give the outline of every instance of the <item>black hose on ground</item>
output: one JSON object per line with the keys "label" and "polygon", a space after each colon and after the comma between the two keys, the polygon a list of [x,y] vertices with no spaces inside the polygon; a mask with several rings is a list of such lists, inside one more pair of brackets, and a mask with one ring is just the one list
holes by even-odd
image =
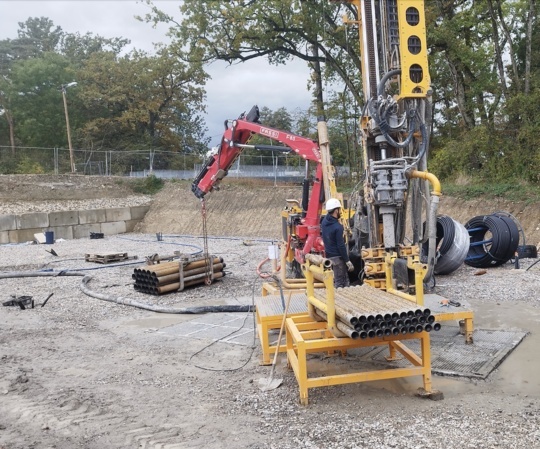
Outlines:
{"label": "black hose on ground", "polygon": [[67,271],[63,270],[61,271],[39,271],[17,272],[10,272],[0,273],[0,279],[18,278],[35,277],[47,277],[70,276],[85,276],[85,273],[78,272],[74,271]]}
{"label": "black hose on ground", "polygon": [[178,314],[230,313],[239,312],[250,312],[255,310],[255,305],[226,305],[204,306],[196,306],[184,308],[177,308],[158,306],[141,302],[128,298],[106,295],[90,290],[87,285],[93,277],[80,272],[56,271],[30,271],[26,272],[12,272],[0,273],[0,279],[38,277],[78,276],[84,276],[81,281],[80,288],[83,293],[94,298],[115,303],[134,307],[159,313]]}
{"label": "black hose on ground", "polygon": [[92,280],[92,276],[85,276],[81,281],[80,290],[87,295],[98,299],[124,305],[128,305],[134,307],[159,313],[178,314],[193,314],[216,313],[239,312],[249,312],[254,311],[254,306],[250,305],[227,305],[205,306],[198,306],[183,308],[176,308],[159,306],[140,302],[136,300],[128,298],[102,294],[91,290],[86,285]]}
{"label": "black hose on ground", "polygon": [[470,266],[478,268],[485,268],[502,265],[513,257],[519,245],[519,231],[515,222],[509,218],[498,214],[473,217],[465,225],[470,237],[470,246],[465,263]]}

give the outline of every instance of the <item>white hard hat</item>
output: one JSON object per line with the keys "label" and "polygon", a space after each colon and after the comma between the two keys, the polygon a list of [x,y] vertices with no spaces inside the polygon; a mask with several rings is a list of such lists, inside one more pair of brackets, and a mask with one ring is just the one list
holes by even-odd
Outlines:
{"label": "white hard hat", "polygon": [[342,207],[340,202],[338,199],[332,198],[326,202],[326,203],[325,207],[327,211],[333,210]]}

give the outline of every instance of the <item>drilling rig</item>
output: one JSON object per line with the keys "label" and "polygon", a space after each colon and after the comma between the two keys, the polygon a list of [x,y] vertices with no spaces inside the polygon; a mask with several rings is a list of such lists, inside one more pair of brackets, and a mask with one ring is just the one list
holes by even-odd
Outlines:
{"label": "drilling rig", "polygon": [[[324,258],[324,247],[320,234],[320,220],[324,201],[340,196],[336,190],[325,121],[318,122],[319,142],[259,124],[257,107],[235,120],[226,122],[226,129],[217,153],[208,160],[192,185],[193,193],[204,202],[204,196],[217,187],[244,148],[293,152],[306,159],[306,174],[302,202],[287,206],[282,214],[283,226],[282,262],[297,262],[305,279],[282,279],[281,285],[289,289],[289,302],[293,292],[304,291],[304,295],[296,294],[295,312],[288,318],[283,299],[264,296],[255,300],[258,331],[263,351],[263,364],[269,364],[269,351],[287,352],[288,365],[293,368],[300,387],[300,402],[307,404],[308,388],[355,382],[413,376],[423,376],[424,392],[432,396],[429,332],[440,329],[440,320],[465,319],[466,342],[472,342],[472,311],[434,314],[424,304],[424,289],[432,282],[436,256],[436,237],[437,215],[441,186],[436,176],[426,170],[431,122],[431,92],[427,53],[424,0],[341,0],[354,5],[355,17],[344,17],[345,24],[358,27],[364,101],[361,117],[363,174],[361,182],[351,196],[343,225],[351,237],[349,250],[360,256],[362,285],[346,288],[334,288],[331,261]],[[396,360],[399,351],[414,367],[312,378],[308,376],[307,355],[315,352],[344,353],[351,348],[388,345],[390,361]],[[287,349],[269,343],[268,332],[279,327],[287,329]],[[249,139],[255,134],[269,137],[282,145],[249,145]],[[418,338],[421,351],[420,357],[401,342]],[[307,161],[315,162],[317,167],[312,183],[308,179]]]}
{"label": "drilling rig", "polygon": [[[423,0],[349,0],[357,9],[356,21],[344,17],[346,23],[358,26],[362,69],[364,104],[361,121],[363,152],[363,189],[356,195],[353,234],[356,249],[365,261],[364,282],[374,287],[388,291],[399,289],[422,296],[423,285],[431,280],[435,262],[436,214],[441,190],[437,178],[427,171],[427,162],[431,113],[431,92],[428,66],[424,4]],[[425,254],[420,253],[422,246],[427,249]]]}

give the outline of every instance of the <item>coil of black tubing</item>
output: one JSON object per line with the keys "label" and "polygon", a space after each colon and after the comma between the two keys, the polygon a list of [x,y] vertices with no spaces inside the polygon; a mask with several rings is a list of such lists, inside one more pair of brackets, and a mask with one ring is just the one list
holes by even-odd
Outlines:
{"label": "coil of black tubing", "polygon": [[[442,215],[437,216],[436,235],[437,257],[434,269],[434,273],[438,275],[450,274],[461,266],[466,258],[469,247],[469,237],[467,231],[464,226],[453,219],[450,216]],[[422,246],[423,254],[427,254],[429,242],[425,241]],[[424,224],[424,233],[425,231],[425,222]]]}
{"label": "coil of black tubing", "polygon": [[[468,221],[465,226],[469,233],[470,239],[470,244],[465,263],[470,266],[478,268],[487,268],[501,265],[505,263],[513,257],[519,244],[519,231],[515,222],[509,218],[497,214],[489,215],[477,216]],[[486,239],[488,232],[491,233],[491,239]]]}

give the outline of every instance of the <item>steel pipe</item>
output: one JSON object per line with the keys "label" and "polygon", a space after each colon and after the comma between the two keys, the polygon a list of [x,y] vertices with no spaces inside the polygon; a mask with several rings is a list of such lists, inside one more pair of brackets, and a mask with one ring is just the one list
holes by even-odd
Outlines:
{"label": "steel pipe", "polygon": [[[202,274],[200,275],[196,275],[189,279],[184,279],[184,287],[199,284],[204,282],[206,278],[206,274]],[[180,287],[180,283],[173,283],[160,287],[156,287],[155,290],[157,294],[161,294],[169,292],[178,290]],[[222,272],[214,273],[214,279],[218,279],[223,277],[226,274]]]}
{"label": "steel pipe", "polygon": [[[336,326],[338,330],[342,332],[350,338],[354,339],[358,339],[361,335],[356,330],[351,328],[340,320],[336,320]],[[316,309],[316,314],[326,321],[327,321],[327,314],[320,310],[321,309]]]}

